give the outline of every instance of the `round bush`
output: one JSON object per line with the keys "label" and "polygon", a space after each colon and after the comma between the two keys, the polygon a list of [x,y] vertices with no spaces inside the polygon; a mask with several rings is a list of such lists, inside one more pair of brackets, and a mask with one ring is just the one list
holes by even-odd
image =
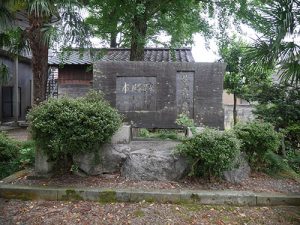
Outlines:
{"label": "round bush", "polygon": [[35,140],[37,145],[53,160],[55,160],[66,155],[73,155],[87,152],[91,152],[97,149],[102,143],[106,142],[121,125],[121,118],[117,111],[110,106],[109,103],[104,100],[101,94],[94,91],[91,92],[85,97],[74,99],[69,98],[51,99],[33,108],[29,113],[28,118],[33,139]]}
{"label": "round bush", "polygon": [[240,142],[232,132],[228,131],[223,132],[212,129],[207,128],[201,133],[190,139],[183,141],[183,143],[179,145],[177,149],[180,154],[189,157],[191,160],[192,166],[192,170],[191,175],[200,176],[206,176],[210,178],[215,177],[220,177],[223,172],[233,167],[233,163],[236,158],[240,153]]}
{"label": "round bush", "polygon": [[265,162],[265,154],[269,151],[273,152],[277,152],[280,145],[281,135],[275,131],[273,126],[269,123],[265,123],[257,121],[252,122],[238,124],[234,127],[234,131],[237,136],[242,142],[242,150],[247,154],[249,161],[250,165],[253,169],[258,170],[264,166]]}

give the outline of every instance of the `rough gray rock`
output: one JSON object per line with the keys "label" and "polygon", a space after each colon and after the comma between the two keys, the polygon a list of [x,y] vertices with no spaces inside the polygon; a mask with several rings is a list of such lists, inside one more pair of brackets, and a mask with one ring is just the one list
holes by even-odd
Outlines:
{"label": "rough gray rock", "polygon": [[53,162],[49,161],[49,157],[39,148],[36,148],[35,155],[35,171],[37,175],[41,175],[41,176],[45,175],[49,175],[52,171],[53,167]]}
{"label": "rough gray rock", "polygon": [[182,157],[174,156],[171,149],[145,149],[136,150],[130,153],[122,167],[121,172],[121,176],[133,180],[157,180],[162,181],[171,180],[177,180],[181,178],[188,173],[188,165],[186,160]]}
{"label": "rough gray rock", "polygon": [[232,183],[240,183],[245,179],[249,178],[249,177],[251,170],[249,165],[246,159],[246,155],[243,153],[241,153],[237,158],[234,164],[235,164],[234,168],[230,170],[224,172],[223,175],[225,180]]}
{"label": "rough gray rock", "polygon": [[99,155],[99,159],[95,158],[95,153],[91,153],[80,155],[74,156],[73,159],[74,162],[78,167],[80,169],[89,175],[97,175],[106,173],[110,173],[119,172],[121,167],[130,151],[130,146],[123,144],[105,144],[101,146],[99,152],[98,150]]}

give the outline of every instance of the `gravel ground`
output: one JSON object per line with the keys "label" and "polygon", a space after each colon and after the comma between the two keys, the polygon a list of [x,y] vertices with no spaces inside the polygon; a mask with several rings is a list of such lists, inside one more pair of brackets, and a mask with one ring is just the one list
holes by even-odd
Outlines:
{"label": "gravel ground", "polygon": [[261,192],[297,193],[300,194],[300,183],[290,179],[278,178],[274,178],[262,173],[255,173],[251,175],[251,177],[240,184],[235,184],[223,181],[208,182],[208,180],[187,178],[178,182],[162,181],[135,181],[127,180],[120,176],[120,174],[109,174],[101,176],[94,176],[82,177],[72,174],[67,174],[58,176],[54,176],[51,178],[34,179],[33,172],[32,172],[10,183],[13,184],[38,185],[47,186],[57,186],[61,187],[63,186],[74,187],[119,188],[131,188],[147,190],[154,189],[161,189],[180,190],[184,189],[211,190],[243,190]]}
{"label": "gravel ground", "polygon": [[200,224],[204,225],[213,224],[222,225],[227,224],[236,225],[234,224],[252,225],[256,224],[277,225],[292,225],[300,224],[300,207],[243,207],[221,206],[185,205],[161,204],[153,204],[142,202],[133,204],[119,203],[103,204],[82,201],[76,202],[33,201],[5,200],[0,198],[0,225],[7,225],[17,224],[28,225],[38,225],[43,224],[64,225],[85,224],[83,225],[106,224],[139,224],[143,225],[170,224],[178,224],[182,225],[189,224]]}

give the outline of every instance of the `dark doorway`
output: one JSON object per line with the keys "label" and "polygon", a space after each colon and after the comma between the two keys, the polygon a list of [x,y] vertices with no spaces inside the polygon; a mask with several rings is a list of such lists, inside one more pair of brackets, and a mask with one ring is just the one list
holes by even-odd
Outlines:
{"label": "dark doorway", "polygon": [[[13,118],[13,87],[2,87],[2,117],[5,121],[6,120]],[[19,86],[19,118],[21,115],[21,89]]]}

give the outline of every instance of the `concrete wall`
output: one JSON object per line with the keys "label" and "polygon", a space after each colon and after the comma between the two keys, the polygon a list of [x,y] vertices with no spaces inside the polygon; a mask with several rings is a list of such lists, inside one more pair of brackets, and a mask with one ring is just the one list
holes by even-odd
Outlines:
{"label": "concrete wall", "polygon": [[[254,119],[254,116],[252,112],[253,108],[253,106],[249,105],[237,105],[237,118],[238,122],[245,122],[250,121]],[[224,103],[224,125],[225,129],[228,129],[233,127],[233,105],[225,105]]]}
{"label": "concrete wall", "polygon": [[[21,106],[20,110],[21,116],[20,114],[19,120],[25,120],[26,116],[26,109],[31,106],[31,90],[32,72],[31,65],[29,60],[24,60],[20,59],[19,62],[19,80],[18,80],[21,91],[20,95],[21,97]],[[7,66],[9,70],[10,76],[9,82],[2,86],[10,87],[14,87],[13,78],[15,71],[15,64],[13,60],[8,57],[0,55],[0,63],[2,62]],[[2,88],[0,85],[0,120],[3,121],[2,114]]]}
{"label": "concrete wall", "polygon": [[[228,94],[224,89],[223,94],[223,104],[226,105],[233,105],[234,103],[234,101],[233,94]],[[237,105],[250,105],[249,102],[246,101],[246,100],[239,98],[237,98]]]}
{"label": "concrete wall", "polygon": [[181,112],[186,110],[195,121],[198,126],[204,126],[217,127],[223,129],[224,125],[224,114],[222,106],[223,80],[225,65],[221,63],[165,63],[143,62],[100,62],[94,63],[93,72],[93,88],[104,92],[106,99],[124,115],[126,121],[131,123],[133,127],[156,128],[176,128],[175,120]]}

